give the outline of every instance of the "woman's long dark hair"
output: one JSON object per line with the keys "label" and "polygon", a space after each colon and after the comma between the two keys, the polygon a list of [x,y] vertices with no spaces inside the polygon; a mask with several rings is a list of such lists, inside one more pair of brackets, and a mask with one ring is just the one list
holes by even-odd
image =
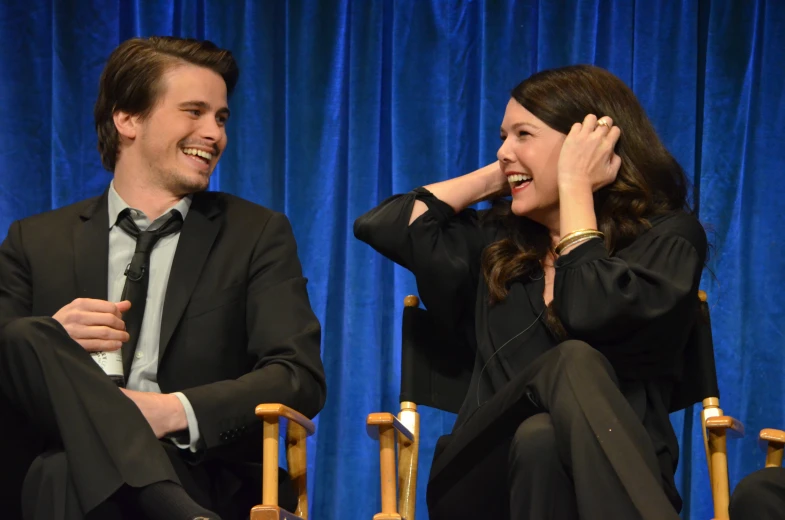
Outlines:
{"label": "woman's long dark hair", "polygon": [[[611,253],[629,243],[649,227],[647,217],[681,209],[687,210],[687,182],[683,169],[663,145],[635,95],[620,79],[603,69],[585,64],[542,71],[531,76],[513,89],[511,97],[548,126],[566,135],[574,123],[583,121],[586,115],[609,116],[622,131],[615,150],[622,160],[620,169],[614,182],[594,193],[594,200],[599,230],[604,233],[606,246]],[[510,200],[497,200],[485,218],[501,221],[508,231],[508,237],[489,245],[483,253],[482,270],[488,287],[491,305],[506,299],[510,282],[537,271],[551,246],[548,231],[544,226],[512,214]],[[557,318],[550,311],[549,322],[558,330]]]}

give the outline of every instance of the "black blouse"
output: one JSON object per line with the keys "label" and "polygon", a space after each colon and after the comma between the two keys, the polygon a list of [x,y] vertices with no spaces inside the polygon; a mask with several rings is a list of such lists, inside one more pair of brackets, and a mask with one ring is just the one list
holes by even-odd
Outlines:
{"label": "black blouse", "polygon": [[[657,452],[667,451],[675,469],[678,447],[667,415],[672,381],[680,378],[682,353],[697,313],[697,294],[707,246],[705,231],[697,219],[686,212],[675,212],[649,219],[653,226],[611,257],[601,240],[588,240],[556,260],[553,302],[570,337],[584,341],[603,353],[615,369],[625,393],[652,436]],[[504,227],[482,218],[482,213],[469,208],[458,213],[422,187],[407,194],[393,196],[355,221],[354,235],[384,255],[414,273],[422,303],[446,326],[462,333],[475,353],[475,367],[471,385],[457,420],[456,426],[533,360],[559,342],[545,325],[544,278],[542,271],[511,284],[506,300],[491,306],[480,266],[482,252],[487,245],[508,235]],[[429,210],[408,225],[415,199],[424,202]]]}

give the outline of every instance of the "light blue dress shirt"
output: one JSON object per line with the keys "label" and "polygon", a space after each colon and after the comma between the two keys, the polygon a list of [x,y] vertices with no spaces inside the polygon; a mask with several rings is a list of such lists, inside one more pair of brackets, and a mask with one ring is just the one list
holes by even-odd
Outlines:
{"label": "light blue dress shirt", "polygon": [[[139,391],[160,393],[157,377],[161,321],[166,290],[180,233],[178,232],[159,239],[152,250],[150,258],[148,292],[142,325],[130,373],[126,375],[126,388]],[[112,181],[108,194],[109,234],[108,280],[108,300],[119,303],[125,282],[125,269],[131,261],[137,240],[115,225],[119,213],[130,206],[117,194]],[[170,438],[177,447],[195,452],[200,436],[197,420],[192,406],[183,393],[173,393],[181,402],[185,410],[188,423],[188,438]],[[184,220],[190,208],[191,198],[186,197],[170,208],[161,216],[151,223],[144,213],[133,208],[131,210],[134,221],[140,230],[155,229],[163,224],[169,217],[168,212],[175,208],[181,213]]]}

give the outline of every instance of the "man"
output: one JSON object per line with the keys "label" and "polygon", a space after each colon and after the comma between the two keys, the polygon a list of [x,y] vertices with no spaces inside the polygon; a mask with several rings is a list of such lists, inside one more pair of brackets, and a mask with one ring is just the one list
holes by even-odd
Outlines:
{"label": "man", "polygon": [[[231,53],[208,42],[155,37],[125,41],[111,54],[101,78],[95,120],[102,162],[114,177],[102,196],[13,223],[0,249],[0,444],[16,467],[4,463],[4,474],[15,480],[26,518],[109,518],[121,511],[125,518],[180,519],[245,516],[260,496],[261,422],[253,415],[257,403],[281,402],[312,418],[323,406],[326,393],[324,370],[320,358],[320,327],[309,302],[291,227],[286,216],[226,194],[206,192],[210,177],[226,145],[227,100],[240,74]],[[121,348],[119,386],[110,378],[107,362]],[[292,489],[282,488],[282,506],[292,505]]]}

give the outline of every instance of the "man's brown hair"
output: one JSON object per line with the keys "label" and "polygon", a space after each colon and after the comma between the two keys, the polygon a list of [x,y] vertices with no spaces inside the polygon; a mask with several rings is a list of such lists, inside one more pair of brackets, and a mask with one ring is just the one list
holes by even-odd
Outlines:
{"label": "man's brown hair", "polygon": [[207,68],[219,74],[225,80],[228,96],[232,93],[239,77],[239,69],[231,52],[217,47],[213,42],[171,37],[133,38],[124,42],[112,52],[101,75],[98,96],[94,109],[94,117],[102,163],[107,170],[114,172],[119,154],[119,136],[112,117],[117,110],[145,118],[157,102],[161,88],[161,78],[168,68],[178,63],[187,63]]}

